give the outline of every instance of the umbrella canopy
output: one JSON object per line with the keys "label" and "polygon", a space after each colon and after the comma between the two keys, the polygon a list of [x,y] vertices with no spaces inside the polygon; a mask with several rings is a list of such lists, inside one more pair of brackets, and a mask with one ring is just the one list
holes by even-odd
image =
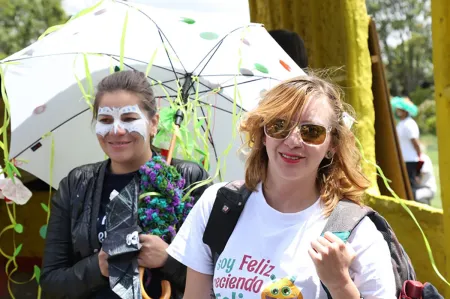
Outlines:
{"label": "umbrella canopy", "polygon": [[168,11],[147,6],[118,1],[102,1],[97,5],[78,14],[67,23],[26,48],[0,62],[11,113],[11,145],[9,157],[19,161],[18,166],[57,188],[59,182],[73,167],[105,159],[104,154],[99,146],[91,123],[92,115],[91,107],[96,85],[100,80],[115,70],[133,69],[145,72],[154,88],[160,107],[183,108],[185,116],[186,134],[184,141],[188,139],[195,145],[195,149],[177,152],[183,158],[210,163],[209,172],[213,175],[221,169],[223,181],[243,176],[244,163],[237,153],[241,145],[241,139],[235,133],[240,114],[253,108],[258,104],[261,93],[277,84],[281,80],[304,74],[301,70],[272,38],[261,24],[249,24],[238,26],[227,19],[212,15],[200,19],[172,14]]}

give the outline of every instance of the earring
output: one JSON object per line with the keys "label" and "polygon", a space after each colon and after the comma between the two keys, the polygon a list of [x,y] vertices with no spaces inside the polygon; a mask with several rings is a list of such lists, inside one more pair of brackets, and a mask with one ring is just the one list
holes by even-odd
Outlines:
{"label": "earring", "polygon": [[333,153],[331,151],[327,151],[326,156],[325,154],[325,158],[330,159],[334,158],[333,157]]}

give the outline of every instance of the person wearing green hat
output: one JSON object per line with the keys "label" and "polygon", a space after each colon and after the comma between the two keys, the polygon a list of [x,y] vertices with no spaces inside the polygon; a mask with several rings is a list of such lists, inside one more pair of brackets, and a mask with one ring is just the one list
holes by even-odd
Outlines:
{"label": "person wearing green hat", "polygon": [[418,186],[418,180],[421,162],[421,151],[419,143],[420,132],[417,124],[413,117],[417,116],[418,112],[417,106],[407,97],[395,97],[391,99],[391,104],[398,122],[396,128],[398,138],[402,154],[407,170],[412,190],[415,198],[415,191]]}

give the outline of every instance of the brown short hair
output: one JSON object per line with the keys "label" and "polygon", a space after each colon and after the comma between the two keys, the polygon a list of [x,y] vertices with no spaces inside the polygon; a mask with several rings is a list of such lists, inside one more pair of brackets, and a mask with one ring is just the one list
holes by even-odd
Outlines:
{"label": "brown short hair", "polygon": [[[352,114],[351,106],[342,103],[340,90],[331,83],[314,76],[301,76],[282,82],[266,93],[256,109],[247,114],[240,127],[241,132],[247,134],[247,145],[250,149],[245,171],[245,180],[247,188],[254,191],[259,182],[265,182],[267,177],[268,155],[263,145],[264,127],[267,123],[281,116],[290,121],[301,112],[307,101],[314,100],[324,96],[328,99],[334,113],[331,120],[332,132],[331,130],[332,142],[335,153],[332,160],[324,158],[319,167],[316,183],[321,195],[322,200],[325,206],[325,214],[329,215],[339,201],[345,198],[360,203],[365,191],[371,184],[362,171],[361,162],[361,154],[356,146],[353,133],[344,123],[342,119],[343,111]],[[328,164],[329,166],[320,168]]]}
{"label": "brown short hair", "polygon": [[96,120],[100,101],[104,94],[121,91],[126,91],[137,95],[141,100],[142,107],[147,113],[149,118],[151,118],[157,113],[157,106],[153,91],[144,73],[139,71],[130,70],[124,71],[116,72],[102,79],[98,85],[93,107],[93,121]]}

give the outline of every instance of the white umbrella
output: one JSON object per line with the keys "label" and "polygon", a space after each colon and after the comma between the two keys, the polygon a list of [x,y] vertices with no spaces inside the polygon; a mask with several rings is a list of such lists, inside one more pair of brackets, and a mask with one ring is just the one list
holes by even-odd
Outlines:
{"label": "white umbrella", "polygon": [[[189,137],[200,151],[204,146],[201,136],[205,136],[208,147],[204,152],[211,165],[210,174],[214,175],[217,170],[217,160],[222,159],[221,170],[226,160],[227,172],[220,178],[228,180],[243,176],[244,163],[237,153],[241,145],[241,139],[235,136],[237,119],[240,112],[252,109],[258,104],[261,92],[270,88],[281,80],[304,74],[260,24],[237,25],[217,15],[210,15],[195,19],[188,15],[178,16],[168,11],[147,6],[117,1],[104,1],[98,5],[82,13],[57,30],[51,33],[30,46],[0,62],[10,106],[12,135],[9,158],[26,161],[18,166],[57,188],[59,182],[73,167],[105,159],[104,154],[98,144],[91,122],[92,115],[90,107],[96,84],[116,68],[133,69],[147,72],[162,108],[174,105],[180,89],[189,106],[184,106],[186,124],[190,133]],[[196,152],[190,158],[200,159],[200,154]]]}

